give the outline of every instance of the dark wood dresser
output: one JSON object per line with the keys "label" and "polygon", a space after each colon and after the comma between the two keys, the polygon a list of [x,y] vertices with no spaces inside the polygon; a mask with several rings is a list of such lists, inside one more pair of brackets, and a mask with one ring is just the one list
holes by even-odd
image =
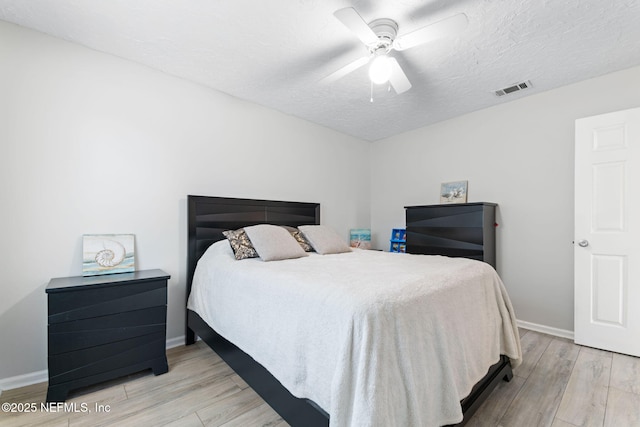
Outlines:
{"label": "dark wood dresser", "polygon": [[495,212],[497,204],[493,203],[480,202],[476,203],[406,206],[406,238],[407,252],[416,254],[441,255],[470,258],[486,262],[496,268]]}
{"label": "dark wood dresser", "polygon": [[53,278],[45,289],[48,296],[48,369],[49,379],[46,402],[66,401],[68,391],[150,368],[156,376],[167,372],[166,341],[167,281],[171,277],[162,270],[147,270],[138,272],[86,277]]}

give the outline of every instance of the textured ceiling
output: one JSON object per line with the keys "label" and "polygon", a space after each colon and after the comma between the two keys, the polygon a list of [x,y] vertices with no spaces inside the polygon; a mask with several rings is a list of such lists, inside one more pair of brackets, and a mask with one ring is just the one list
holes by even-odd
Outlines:
{"label": "textured ceiling", "polygon": [[[367,140],[373,141],[493,105],[640,64],[640,0],[401,0],[393,1],[285,0],[267,1],[245,0],[0,0],[0,20],[8,21],[146,65],[218,90],[337,130]],[[319,83],[322,78],[366,54],[366,47],[332,14],[336,9],[353,6],[367,22],[384,17],[396,20],[401,35],[457,13],[466,13],[469,23],[463,33],[400,52],[393,52],[413,85],[409,91],[399,95],[385,86],[374,86],[374,103],[369,102],[371,88],[365,66],[330,85]],[[532,88],[499,98],[492,91],[525,80],[531,80]]]}

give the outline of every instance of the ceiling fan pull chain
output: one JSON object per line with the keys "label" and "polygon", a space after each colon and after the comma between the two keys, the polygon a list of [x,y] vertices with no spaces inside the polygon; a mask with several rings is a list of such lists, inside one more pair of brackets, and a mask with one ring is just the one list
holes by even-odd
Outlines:
{"label": "ceiling fan pull chain", "polygon": [[373,83],[371,80],[370,85],[370,102],[373,103]]}

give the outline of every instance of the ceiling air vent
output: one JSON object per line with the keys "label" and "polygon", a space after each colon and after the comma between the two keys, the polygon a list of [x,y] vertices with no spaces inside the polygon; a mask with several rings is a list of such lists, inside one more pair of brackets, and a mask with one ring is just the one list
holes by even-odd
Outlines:
{"label": "ceiling air vent", "polygon": [[527,80],[523,82],[514,84],[514,85],[494,91],[497,96],[502,96],[515,92],[526,89],[530,87],[531,87],[531,82]]}

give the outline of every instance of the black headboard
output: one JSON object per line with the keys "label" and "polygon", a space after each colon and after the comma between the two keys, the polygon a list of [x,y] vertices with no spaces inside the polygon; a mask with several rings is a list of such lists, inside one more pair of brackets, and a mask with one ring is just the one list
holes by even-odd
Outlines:
{"label": "black headboard", "polygon": [[269,224],[295,226],[320,224],[320,205],[316,203],[292,202],[200,196],[188,195],[188,218],[187,299],[190,293],[192,281],[197,262],[211,244],[224,238],[222,232],[226,230],[233,230],[247,226],[258,224]]}

